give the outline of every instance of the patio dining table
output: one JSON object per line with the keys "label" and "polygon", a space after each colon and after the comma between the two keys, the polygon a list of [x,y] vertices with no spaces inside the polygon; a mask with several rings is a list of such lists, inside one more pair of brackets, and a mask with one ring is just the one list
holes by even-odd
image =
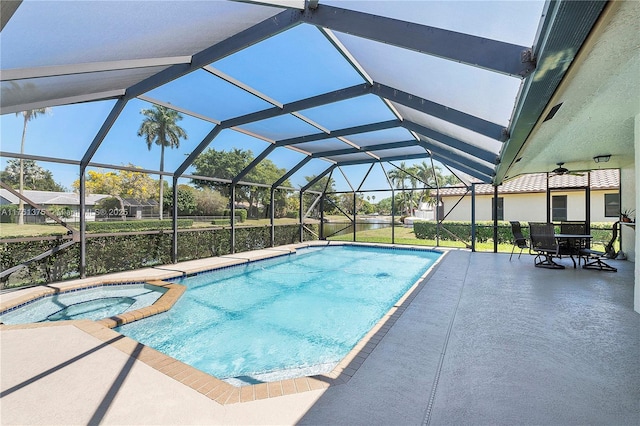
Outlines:
{"label": "patio dining table", "polygon": [[590,241],[594,236],[587,234],[554,234],[559,246],[559,255],[568,255],[572,260],[574,268],[576,268],[576,262],[574,256],[577,256],[580,260],[581,250],[589,248]]}

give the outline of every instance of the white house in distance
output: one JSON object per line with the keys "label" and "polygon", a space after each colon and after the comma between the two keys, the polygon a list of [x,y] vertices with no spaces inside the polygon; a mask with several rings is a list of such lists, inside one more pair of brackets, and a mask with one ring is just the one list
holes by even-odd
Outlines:
{"label": "white house in distance", "polygon": [[[620,175],[617,169],[597,170],[579,175],[567,174],[548,177],[551,196],[552,221],[586,221],[586,189],[590,181],[590,222],[614,222],[619,220],[621,208],[630,207],[620,204]],[[498,220],[515,220],[529,222],[546,222],[547,218],[546,205],[547,173],[524,175],[509,181],[498,187]],[[466,192],[466,188],[446,187],[440,189],[441,210],[446,216],[445,220],[462,221],[469,221],[471,217],[471,191],[460,202],[459,200]],[[492,206],[494,194],[494,187],[489,184],[476,184],[476,221],[493,221]]]}
{"label": "white house in distance", "polygon": [[[79,221],[80,213],[80,202],[78,193],[68,192],[56,192],[32,190],[26,190],[22,192],[26,198],[39,205],[45,208],[54,207],[67,207],[71,212],[71,216],[63,219],[71,222],[75,222]],[[88,194],[85,199],[86,207],[85,218],[89,221],[94,221],[96,212],[94,206],[102,199],[110,196],[101,194]],[[25,201],[25,223],[44,223],[50,220],[43,215],[37,210],[32,208],[29,204]],[[15,195],[3,188],[0,188],[0,209],[6,205],[19,205],[19,198]]]}

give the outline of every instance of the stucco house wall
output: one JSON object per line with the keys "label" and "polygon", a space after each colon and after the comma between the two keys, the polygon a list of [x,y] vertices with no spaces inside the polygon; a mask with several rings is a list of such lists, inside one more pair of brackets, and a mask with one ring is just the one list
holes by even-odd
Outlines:
{"label": "stucco house wall", "polygon": [[[505,221],[515,220],[529,222],[546,222],[547,218],[546,211],[546,193],[525,193],[521,194],[499,194],[499,197],[503,198],[504,216]],[[553,191],[551,195],[567,195],[567,221],[580,221],[586,219],[584,190],[577,191]],[[616,194],[616,190],[604,190],[602,191],[591,191],[591,222],[615,222],[619,217],[605,217],[605,194]],[[492,203],[493,195],[476,195],[476,221],[492,221]],[[471,220],[471,196],[467,195],[449,214],[445,220],[466,221]],[[445,210],[445,214],[458,202],[459,196],[441,196]]]}

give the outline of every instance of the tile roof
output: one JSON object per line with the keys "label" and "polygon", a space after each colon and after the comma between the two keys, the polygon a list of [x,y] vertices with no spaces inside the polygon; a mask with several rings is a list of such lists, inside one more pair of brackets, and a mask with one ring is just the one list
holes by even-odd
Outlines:
{"label": "tile roof", "polygon": [[[546,192],[546,173],[532,174],[524,175],[506,182],[497,189],[500,194],[519,193],[531,193]],[[620,184],[619,169],[591,170],[591,190],[619,189]],[[565,189],[578,188],[583,188],[587,186],[588,178],[587,173],[581,176],[568,174],[557,176],[550,176],[549,183],[550,188],[561,188]],[[447,196],[462,195],[466,192],[466,188],[462,187],[446,187],[440,189],[441,196]],[[494,190],[492,184],[476,184],[476,195],[493,194]]]}
{"label": "tile roof", "polygon": [[[30,190],[26,190],[22,192],[24,196],[35,203],[41,205],[80,205],[79,194],[75,193],[57,192]],[[0,198],[5,200],[10,204],[18,204],[19,198],[3,188],[0,188]],[[96,194],[89,194],[85,196],[86,205],[94,205],[101,199],[109,196],[110,195]]]}

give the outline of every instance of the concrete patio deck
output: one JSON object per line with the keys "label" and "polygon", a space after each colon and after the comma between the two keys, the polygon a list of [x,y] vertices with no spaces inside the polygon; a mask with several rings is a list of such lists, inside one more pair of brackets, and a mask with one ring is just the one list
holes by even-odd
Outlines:
{"label": "concrete patio deck", "polygon": [[0,420],[2,424],[201,424],[417,424],[640,424],[640,316],[633,311],[633,262],[615,261],[618,273],[573,269],[567,258],[565,270],[534,269],[531,257],[510,261],[508,255],[457,251],[449,252],[419,292],[347,383],[305,392],[223,406],[135,358],[136,350],[132,357],[69,323],[46,328],[12,329],[3,326],[0,334],[1,376]]}

